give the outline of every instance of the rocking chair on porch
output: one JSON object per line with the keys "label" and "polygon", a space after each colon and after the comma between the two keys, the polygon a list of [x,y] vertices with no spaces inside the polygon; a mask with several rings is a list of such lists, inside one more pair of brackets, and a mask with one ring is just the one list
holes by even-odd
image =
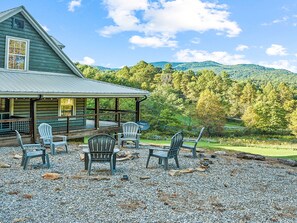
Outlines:
{"label": "rocking chair on porch", "polygon": [[[41,141],[44,146],[50,147],[51,151],[51,154],[54,155],[56,154],[56,147],[62,146],[66,146],[65,147],[66,152],[68,152],[67,137],[68,136],[57,135],[53,135],[52,132],[52,128],[49,124],[45,123],[43,123],[39,125],[38,129]],[[53,140],[57,138],[58,138],[62,139],[59,141],[55,141]]]}

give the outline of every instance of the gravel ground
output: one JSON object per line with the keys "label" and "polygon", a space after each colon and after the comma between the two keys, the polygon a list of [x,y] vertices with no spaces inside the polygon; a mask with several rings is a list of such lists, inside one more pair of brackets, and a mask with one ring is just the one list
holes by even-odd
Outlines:
{"label": "gravel ground", "polygon": [[[69,148],[70,153],[60,153],[54,157],[50,155],[51,169],[37,168],[30,165],[40,161],[33,158],[25,172],[20,166],[21,159],[12,159],[15,154],[21,154],[20,148],[8,147],[0,149],[0,162],[10,164],[12,168],[0,168],[0,223],[13,222],[114,222],[292,222],[297,222],[297,168],[287,167],[272,161],[254,161],[237,159],[233,154],[219,155],[209,159],[213,162],[207,171],[190,173],[177,176],[170,176],[158,163],[156,158],[152,157],[148,169],[145,168],[148,151],[147,145],[137,150],[130,147],[123,149],[133,152],[138,152],[140,157],[132,160],[117,162],[117,172],[111,177],[109,170],[109,164],[94,164],[91,176],[84,170],[84,164],[80,159],[81,148],[72,143]],[[181,151],[179,158],[181,169],[194,168],[199,167],[199,160],[187,157],[190,153],[186,151]],[[54,172],[62,174],[59,180],[47,180],[42,178],[43,173]],[[105,176],[110,180],[91,180],[97,176]],[[170,160],[170,169],[176,169],[174,161]],[[129,175],[129,181],[121,181],[123,175]],[[149,176],[150,179],[140,180],[144,176]],[[211,153],[207,152],[205,157],[210,157]]]}

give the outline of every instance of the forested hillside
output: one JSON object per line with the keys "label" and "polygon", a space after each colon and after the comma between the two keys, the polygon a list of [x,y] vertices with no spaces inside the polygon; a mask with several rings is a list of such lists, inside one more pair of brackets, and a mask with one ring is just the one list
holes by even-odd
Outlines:
{"label": "forested hillside", "polygon": [[[252,64],[225,65],[211,61],[206,61],[204,62],[189,62],[179,63],[173,62],[172,65],[173,69],[177,70],[186,71],[191,70],[195,72],[203,70],[211,70],[218,74],[224,71],[228,73],[232,79],[239,80],[250,80],[260,83],[270,81],[276,83],[283,82],[297,86],[297,74],[284,69],[280,69],[268,68],[263,66]],[[152,65],[159,67],[163,69],[168,62],[153,62]]]}
{"label": "forested hillside", "polygon": [[[229,73],[224,71],[219,73],[206,69],[196,72],[191,70],[183,71],[177,70],[170,64],[166,64],[163,69],[152,65],[141,60],[139,63],[131,67],[126,66],[119,70],[107,70],[103,71],[86,65],[77,64],[78,67],[86,77],[147,90],[151,92],[150,97],[141,104],[142,114],[142,119],[148,121],[152,126],[151,130],[160,133],[165,133],[170,134],[180,129],[191,131],[202,126],[206,126],[208,134],[213,135],[220,135],[227,118],[233,118],[242,119],[245,125],[249,130],[264,133],[273,133],[283,131],[290,129],[293,133],[297,133],[297,115],[295,95],[296,88],[284,82],[267,81],[259,83],[248,80],[237,81],[230,77]],[[127,102],[121,105],[127,108],[133,104]]]}

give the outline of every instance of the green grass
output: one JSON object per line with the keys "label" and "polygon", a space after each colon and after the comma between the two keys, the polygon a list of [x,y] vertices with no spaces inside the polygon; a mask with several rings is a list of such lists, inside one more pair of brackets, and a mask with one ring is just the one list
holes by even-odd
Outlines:
{"label": "green grass", "polygon": [[[258,144],[252,144],[246,143],[246,145],[245,146],[243,142],[242,144],[244,145],[234,145],[224,144],[224,142],[220,143],[219,141],[215,140],[203,140],[198,143],[198,147],[213,150],[225,150],[243,152],[262,155],[264,156],[276,158],[283,158],[297,160],[297,145],[288,143],[287,144],[281,143],[276,142],[262,141]],[[169,145],[171,141],[167,140],[141,140],[142,143],[146,143],[151,144],[163,146],[161,145]]]}

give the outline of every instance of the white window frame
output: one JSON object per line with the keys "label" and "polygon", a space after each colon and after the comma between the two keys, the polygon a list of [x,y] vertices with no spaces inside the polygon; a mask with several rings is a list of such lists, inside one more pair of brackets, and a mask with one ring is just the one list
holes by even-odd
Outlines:
{"label": "white window frame", "polygon": [[[29,66],[29,57],[30,41],[29,39],[19,38],[18,37],[6,36],[6,41],[5,64],[5,68],[10,70],[21,71],[27,71]],[[24,42],[26,43],[26,47],[25,62],[24,69],[15,69],[9,68],[9,41],[12,40]]]}
{"label": "white window frame", "polygon": [[[62,111],[61,104],[61,99],[70,99],[74,100],[73,111],[73,116],[77,115],[76,114],[76,99],[74,98],[61,98],[59,99],[58,100],[58,116],[61,116]],[[59,120],[65,120],[65,118],[59,118]],[[72,120],[77,118],[71,118]]]}

